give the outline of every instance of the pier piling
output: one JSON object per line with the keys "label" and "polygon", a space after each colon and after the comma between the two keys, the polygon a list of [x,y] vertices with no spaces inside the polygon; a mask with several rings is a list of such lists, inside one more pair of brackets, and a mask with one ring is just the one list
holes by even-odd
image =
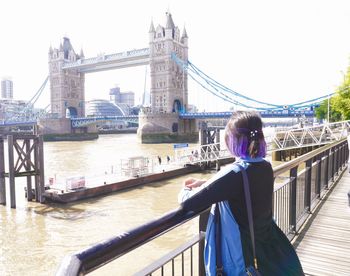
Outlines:
{"label": "pier piling", "polygon": [[[32,176],[28,175],[27,178],[27,199],[28,201],[32,201],[33,197],[32,188]],[[30,169],[31,163],[30,158],[31,160],[30,153],[30,140],[26,140],[25,143],[26,148],[26,152],[29,153],[29,156],[27,156],[25,166],[26,171],[29,171]]]}
{"label": "pier piling", "polygon": [[16,204],[15,187],[15,173],[14,160],[14,156],[13,145],[14,147],[13,139],[13,135],[9,135],[7,136],[8,146],[8,155],[9,171],[8,175],[9,177],[10,197],[10,204],[11,208],[16,208]]}
{"label": "pier piling", "polygon": [[43,203],[45,199],[44,194],[45,190],[44,169],[43,136],[35,135],[7,135],[8,172],[5,172],[5,164],[4,136],[0,136],[0,204],[6,205],[6,186],[5,177],[8,177],[9,181],[10,199],[10,204],[11,208],[16,208],[16,196],[15,177],[26,177],[27,183],[26,187],[27,191],[27,200],[29,201],[33,200],[32,185],[32,176],[35,176],[35,199],[41,203]]}
{"label": "pier piling", "polygon": [[5,175],[5,166],[4,161],[5,163],[4,156],[4,141],[3,137],[0,137],[0,204],[5,205],[6,205],[6,194]]}

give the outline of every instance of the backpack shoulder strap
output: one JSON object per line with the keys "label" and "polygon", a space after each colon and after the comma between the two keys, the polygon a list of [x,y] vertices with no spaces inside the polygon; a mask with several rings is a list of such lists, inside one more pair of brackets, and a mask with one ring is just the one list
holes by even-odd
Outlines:
{"label": "backpack shoulder strap", "polygon": [[251,239],[253,252],[254,262],[254,266],[257,270],[258,269],[257,264],[256,252],[255,247],[254,228],[253,219],[252,205],[251,200],[251,196],[250,191],[249,182],[246,170],[241,165],[237,163],[237,165],[241,167],[241,171],[243,179],[243,183],[245,196],[246,205],[248,217],[248,221],[249,225]]}

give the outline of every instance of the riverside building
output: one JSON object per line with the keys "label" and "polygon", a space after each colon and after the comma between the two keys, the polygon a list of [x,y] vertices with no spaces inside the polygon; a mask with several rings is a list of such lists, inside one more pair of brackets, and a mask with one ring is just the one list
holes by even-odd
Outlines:
{"label": "riverside building", "polygon": [[1,98],[6,99],[12,99],[13,97],[13,81],[9,78],[3,78],[1,81]]}

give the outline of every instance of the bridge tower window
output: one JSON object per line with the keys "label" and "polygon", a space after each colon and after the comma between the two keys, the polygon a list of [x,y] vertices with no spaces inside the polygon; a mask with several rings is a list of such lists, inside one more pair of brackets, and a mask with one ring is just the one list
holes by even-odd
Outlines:
{"label": "bridge tower window", "polygon": [[173,123],[172,128],[172,132],[175,133],[173,132],[178,132],[178,123]]}

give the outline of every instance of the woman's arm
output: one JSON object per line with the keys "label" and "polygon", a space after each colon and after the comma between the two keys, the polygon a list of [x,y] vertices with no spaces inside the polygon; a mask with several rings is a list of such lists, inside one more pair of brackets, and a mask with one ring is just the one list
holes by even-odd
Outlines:
{"label": "woman's arm", "polygon": [[188,210],[196,211],[203,210],[207,208],[214,203],[222,201],[227,200],[234,197],[235,195],[240,193],[243,187],[242,184],[242,178],[241,173],[237,173],[237,169],[233,168],[232,166],[228,166],[220,171],[213,177],[204,183],[201,184],[199,190],[195,189],[189,190],[191,189],[185,187],[183,193],[179,195],[180,203],[182,200],[182,205],[183,209]]}

